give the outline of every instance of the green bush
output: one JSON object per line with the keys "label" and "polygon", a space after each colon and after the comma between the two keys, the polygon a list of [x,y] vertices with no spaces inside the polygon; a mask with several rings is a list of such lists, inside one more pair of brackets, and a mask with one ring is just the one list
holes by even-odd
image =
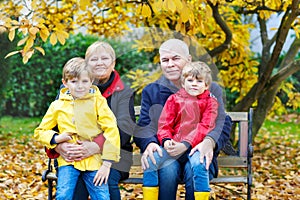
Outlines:
{"label": "green bush", "polygon": [[[4,94],[4,103],[1,110],[7,115],[16,116],[40,116],[44,115],[49,105],[55,98],[58,92],[59,87],[61,84],[62,68],[66,61],[73,57],[79,56],[83,57],[88,46],[99,39],[98,37],[79,35],[71,35],[65,45],[57,45],[53,46],[49,43],[45,43],[43,46],[47,55],[44,56],[36,52],[26,65],[22,63],[22,58],[18,55],[13,56],[6,60],[6,64],[11,67],[11,76],[8,77],[7,85]],[[131,49],[131,45],[130,42],[122,42],[111,40],[107,41],[116,49],[117,61],[116,69],[122,75],[127,72],[132,68],[136,67],[138,63],[142,64],[148,62],[144,53],[140,53]],[[118,58],[118,53],[123,54]]]}
{"label": "green bush", "polygon": [[[0,107],[1,109],[4,105],[5,93],[5,89],[7,85],[7,83],[11,73],[11,70],[12,66],[8,63],[9,58],[5,60],[5,56],[10,52],[14,49],[13,48],[16,44],[9,41],[8,38],[7,33],[1,33],[0,36],[0,50],[1,48],[0,55],[0,69],[2,76],[1,75],[0,94]],[[2,111],[0,108],[0,115]]]}

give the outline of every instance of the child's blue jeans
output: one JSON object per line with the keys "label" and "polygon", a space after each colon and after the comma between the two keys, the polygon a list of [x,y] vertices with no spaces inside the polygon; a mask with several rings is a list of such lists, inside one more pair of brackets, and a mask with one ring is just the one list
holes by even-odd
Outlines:
{"label": "child's blue jeans", "polygon": [[72,164],[67,166],[62,166],[58,168],[58,179],[57,186],[56,199],[59,200],[72,200],[73,196],[76,186],[78,178],[81,173],[83,179],[85,183],[90,196],[92,200],[110,200],[108,185],[103,183],[99,186],[94,185],[93,180],[97,172],[98,171],[81,171],[77,169],[74,168]]}
{"label": "child's blue jeans", "polygon": [[[209,182],[209,172],[205,167],[205,162],[206,164],[205,158],[203,163],[200,163],[200,152],[196,151],[192,156],[188,156],[188,161],[186,162],[189,162],[191,166],[193,174],[193,179],[194,191],[197,192],[208,192],[210,191]],[[155,153],[154,151],[154,157],[156,161],[156,165],[155,166],[149,157],[148,158],[149,168],[148,168],[144,171],[143,180],[143,186],[146,187],[155,187],[159,185],[158,172],[158,171],[162,166],[165,161],[171,158],[173,159],[166,151],[165,149],[161,147],[163,154],[161,158],[156,151]],[[166,179],[169,177],[165,177]]]}

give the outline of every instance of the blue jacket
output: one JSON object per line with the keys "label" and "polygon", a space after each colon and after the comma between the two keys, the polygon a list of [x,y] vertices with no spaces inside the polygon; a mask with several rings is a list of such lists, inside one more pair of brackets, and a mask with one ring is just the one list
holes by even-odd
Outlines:
{"label": "blue jacket", "polygon": [[[144,152],[148,144],[152,142],[159,144],[157,137],[158,121],[163,107],[169,96],[175,93],[179,90],[175,85],[163,76],[158,80],[148,85],[144,88],[142,92],[141,109],[140,116],[138,122],[138,126],[135,131],[134,141],[141,150],[141,152]],[[210,88],[211,93],[216,97],[219,103],[218,114],[216,126],[207,136],[212,138],[216,144],[214,151],[214,156],[212,162],[214,169],[216,169],[213,173],[214,177],[217,177],[218,170],[217,161],[217,157],[220,151],[225,145],[229,138],[232,124],[231,119],[225,112],[223,99],[222,98],[222,91],[221,87],[217,84],[213,82]]]}

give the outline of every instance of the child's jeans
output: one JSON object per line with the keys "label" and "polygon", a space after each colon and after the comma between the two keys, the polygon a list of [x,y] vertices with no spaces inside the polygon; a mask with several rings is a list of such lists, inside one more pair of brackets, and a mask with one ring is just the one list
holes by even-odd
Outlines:
{"label": "child's jeans", "polygon": [[67,166],[62,166],[58,168],[58,180],[57,185],[56,200],[72,200],[73,196],[76,186],[78,178],[81,173],[83,179],[85,183],[90,196],[92,200],[110,200],[108,185],[103,183],[99,186],[94,185],[93,180],[97,172],[98,171],[81,171],[77,169],[74,168],[72,164]]}
{"label": "child's jeans", "polygon": [[[209,172],[205,167],[205,162],[206,164],[205,158],[203,163],[200,163],[200,152],[196,151],[192,156],[188,156],[188,161],[191,165],[192,170],[193,174],[193,179],[194,191],[197,192],[208,192],[210,191],[209,182]],[[161,158],[156,151],[155,153],[154,151],[154,157],[156,161],[156,165],[155,166],[149,157],[148,158],[149,168],[148,168],[144,171],[143,180],[143,186],[146,187],[155,187],[159,185],[158,175],[158,171],[162,166],[165,161],[171,158],[173,159],[174,158],[170,156],[165,149],[161,147],[163,154]]]}

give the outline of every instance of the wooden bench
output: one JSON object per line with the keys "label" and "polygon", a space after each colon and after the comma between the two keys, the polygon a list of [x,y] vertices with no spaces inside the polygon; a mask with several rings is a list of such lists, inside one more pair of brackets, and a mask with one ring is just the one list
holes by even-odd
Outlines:
{"label": "wooden bench", "polygon": [[[247,189],[247,199],[250,200],[251,198],[252,174],[252,158],[253,154],[252,139],[252,118],[253,112],[252,108],[247,112],[230,112],[226,113],[232,118],[232,121],[238,126],[233,126],[236,128],[235,133],[237,137],[238,151],[238,155],[233,156],[231,155],[221,155],[218,157],[219,175],[218,177],[211,180],[210,183],[215,185],[222,184],[242,184],[246,185]],[[43,172],[42,179],[44,181],[48,180],[48,200],[52,199],[53,195],[52,196],[53,181],[57,180],[56,174],[53,169],[53,165],[51,160],[49,158],[48,169]],[[142,184],[142,173],[136,174],[131,174],[129,178],[120,182],[122,184]],[[133,153],[133,163],[132,168],[141,168],[141,158],[140,154]],[[140,113],[140,106],[135,106],[135,113],[138,117]],[[229,173],[229,169],[233,169]],[[242,168],[242,172],[238,171]]]}

